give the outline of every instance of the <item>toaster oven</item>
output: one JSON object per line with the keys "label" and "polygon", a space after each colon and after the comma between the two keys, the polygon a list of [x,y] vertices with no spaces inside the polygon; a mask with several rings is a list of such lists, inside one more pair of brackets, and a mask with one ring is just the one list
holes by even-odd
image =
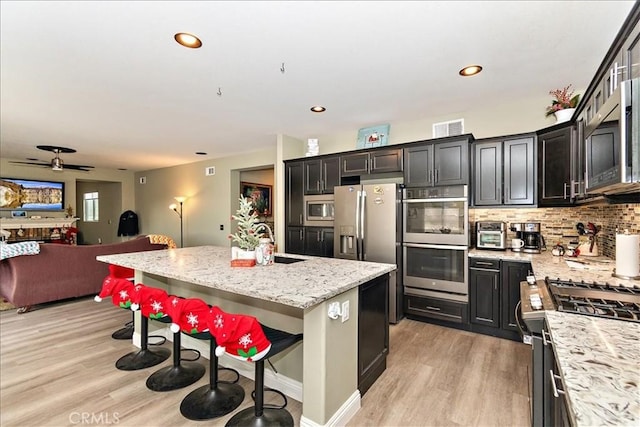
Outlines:
{"label": "toaster oven", "polygon": [[480,249],[507,250],[507,241],[506,234],[507,236],[506,223],[502,222],[490,222],[478,221],[476,224],[476,248]]}

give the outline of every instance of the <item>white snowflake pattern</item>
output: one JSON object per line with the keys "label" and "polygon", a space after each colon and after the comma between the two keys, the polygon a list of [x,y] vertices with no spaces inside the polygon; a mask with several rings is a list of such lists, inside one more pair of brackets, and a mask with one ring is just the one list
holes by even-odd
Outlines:
{"label": "white snowflake pattern", "polygon": [[224,326],[224,322],[223,317],[221,314],[217,314],[214,321],[214,327],[217,328],[223,328]]}
{"label": "white snowflake pattern", "polygon": [[196,327],[196,326],[198,323],[198,316],[193,314],[191,311],[187,317],[187,321],[192,327]]}
{"label": "white snowflake pattern", "polygon": [[251,336],[250,332],[240,337],[239,341],[238,341],[240,345],[246,348],[247,347],[252,343]]}
{"label": "white snowflake pattern", "polygon": [[128,297],[129,296],[127,291],[125,290],[121,290],[119,293],[120,299],[123,300],[127,299]]}
{"label": "white snowflake pattern", "polygon": [[160,312],[163,308],[161,302],[153,300],[152,305],[151,303],[152,308],[156,313]]}
{"label": "white snowflake pattern", "polygon": [[177,297],[175,297],[171,300],[173,301],[171,302],[174,307],[178,304],[179,300]]}

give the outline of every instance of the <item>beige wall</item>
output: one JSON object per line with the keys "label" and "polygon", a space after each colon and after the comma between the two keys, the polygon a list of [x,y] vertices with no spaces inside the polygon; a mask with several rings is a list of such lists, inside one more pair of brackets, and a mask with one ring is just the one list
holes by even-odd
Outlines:
{"label": "beige wall", "polygon": [[[275,149],[225,158],[209,160],[178,166],[135,173],[135,203],[140,221],[141,233],[150,234],[164,234],[170,236],[179,244],[180,236],[180,218],[167,207],[174,202],[173,196],[187,196],[183,211],[184,246],[215,245],[230,245],[228,237],[231,220],[230,216],[238,207],[241,170],[274,168],[275,162]],[[212,176],[205,176],[205,168],[215,166],[216,174]],[[140,177],[145,177],[147,184],[140,184]],[[277,205],[274,209],[275,216],[280,213]],[[225,230],[219,229],[222,224]]]}

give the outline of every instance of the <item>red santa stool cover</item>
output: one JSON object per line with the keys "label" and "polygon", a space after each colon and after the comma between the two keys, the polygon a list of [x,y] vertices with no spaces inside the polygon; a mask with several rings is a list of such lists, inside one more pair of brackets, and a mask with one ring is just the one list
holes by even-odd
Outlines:
{"label": "red santa stool cover", "polygon": [[167,307],[167,314],[171,317],[172,321],[170,328],[172,332],[176,333],[180,331],[189,334],[196,334],[208,331],[207,319],[209,315],[210,307],[205,301],[197,298],[170,298]]}
{"label": "red santa stool cover", "polygon": [[167,306],[169,303],[169,296],[165,290],[158,288],[141,285],[141,287],[134,294],[132,298],[131,310],[134,311],[140,310],[142,315],[143,316],[152,319],[157,320],[163,317],[167,316]]}
{"label": "red santa stool cover", "polygon": [[256,361],[261,359],[268,353],[271,348],[271,343],[265,335],[261,326],[256,318],[251,316],[246,315],[226,313],[215,305],[211,310],[209,318],[209,331],[216,339],[217,345],[216,354],[219,358],[225,353],[237,359],[245,361]]}

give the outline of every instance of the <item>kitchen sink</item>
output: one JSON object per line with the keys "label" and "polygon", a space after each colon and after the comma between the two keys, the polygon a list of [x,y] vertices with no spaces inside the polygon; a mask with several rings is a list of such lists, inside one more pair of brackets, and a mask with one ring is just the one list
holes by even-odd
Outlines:
{"label": "kitchen sink", "polygon": [[274,259],[274,263],[290,264],[305,261],[304,259],[293,258],[280,256],[275,256]]}

